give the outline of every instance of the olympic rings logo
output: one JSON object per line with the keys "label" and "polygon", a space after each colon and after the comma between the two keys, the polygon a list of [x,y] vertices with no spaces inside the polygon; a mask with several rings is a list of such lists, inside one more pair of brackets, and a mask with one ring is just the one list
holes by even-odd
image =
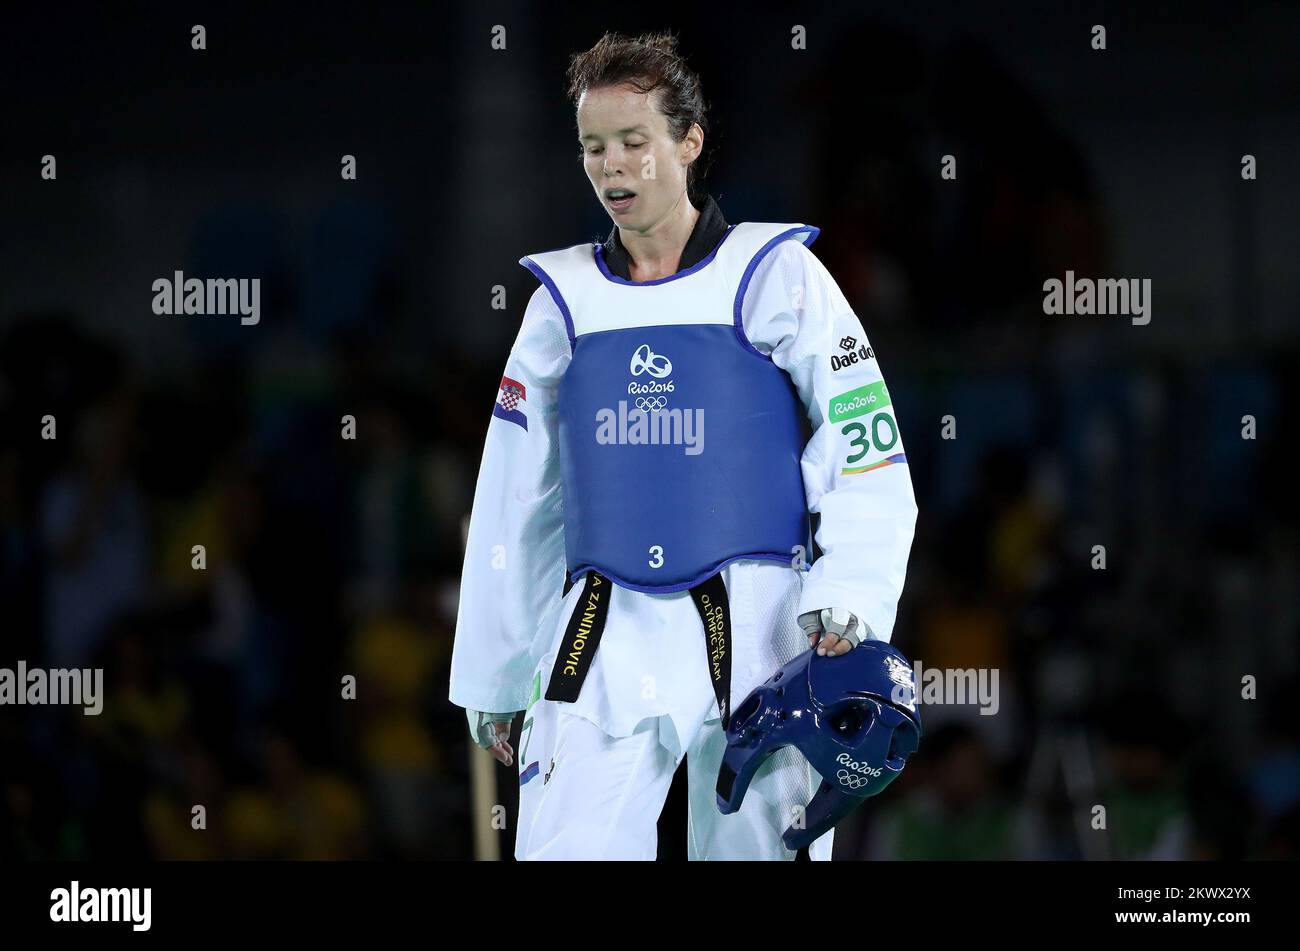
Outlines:
{"label": "olympic rings logo", "polygon": [[837,773],[837,779],[843,785],[855,790],[863,786],[868,782],[867,778],[848,771],[844,769],[840,769]]}
{"label": "olympic rings logo", "polygon": [[660,396],[654,397],[640,397],[634,402],[638,409],[647,412],[657,412],[661,410],[665,407],[667,402],[666,397]]}
{"label": "olympic rings logo", "polygon": [[673,366],[666,356],[655,355],[648,344],[643,344],[633,353],[630,364],[630,371],[634,377],[648,372],[655,379],[661,379],[671,374]]}

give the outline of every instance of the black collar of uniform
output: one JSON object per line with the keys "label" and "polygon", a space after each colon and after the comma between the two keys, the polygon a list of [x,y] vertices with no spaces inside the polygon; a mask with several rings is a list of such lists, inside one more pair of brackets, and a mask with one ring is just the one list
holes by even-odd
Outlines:
{"label": "black collar of uniform", "polygon": [[[728,229],[728,225],[716,201],[709,195],[681,255],[678,271],[685,270],[697,264],[715,249]],[[615,225],[603,246],[603,256],[610,273],[625,280],[631,280],[629,256],[619,237],[619,229]]]}

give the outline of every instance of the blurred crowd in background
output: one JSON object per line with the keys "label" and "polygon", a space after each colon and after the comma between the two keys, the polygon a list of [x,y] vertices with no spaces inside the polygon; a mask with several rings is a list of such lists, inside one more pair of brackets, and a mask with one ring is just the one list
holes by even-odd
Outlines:
{"label": "blurred crowd in background", "polygon": [[[227,88],[219,62],[176,86],[200,115],[248,114],[218,133],[182,116],[194,137],[174,146],[129,137],[162,125],[154,64],[126,69],[122,112],[50,145],[26,140],[26,152],[63,154],[60,183],[38,182],[32,155],[0,157],[12,227],[0,251],[0,666],[103,667],[103,715],[62,707],[0,707],[0,858],[314,859],[471,858],[468,730],[446,698],[463,529],[499,376],[533,282],[515,262],[523,253],[605,236],[609,226],[582,178],[561,79],[565,57],[609,25],[518,11],[515,57],[462,49],[431,64],[396,13],[350,26]],[[926,706],[923,747],[901,779],[839,830],[836,858],[1296,859],[1300,841],[1300,717],[1287,713],[1300,671],[1300,522],[1286,439],[1297,410],[1300,331],[1294,184],[1277,181],[1300,126],[1247,81],[1274,82],[1270,21],[1235,20],[1209,78],[1182,53],[1198,25],[1112,33],[1166,70],[1141,82],[1088,71],[1085,21],[973,24],[845,19],[809,32],[830,46],[783,69],[789,25],[757,18],[711,33],[724,12],[700,10],[682,40],[715,103],[718,151],[707,185],[729,220],[805,221],[823,229],[814,247],[862,318],[896,404],[921,515],[893,643],[928,668],[997,670],[1000,707]],[[262,278],[262,322],[152,315],[150,281],[182,267],[187,275]],[[1041,283],[1070,269],[1082,276],[1153,279],[1153,319],[1043,316]],[[79,103],[119,52],[102,52],[42,95]],[[661,858],[685,851],[678,790],[661,825]],[[276,20],[243,65],[283,42],[293,23]],[[332,162],[358,151],[362,182],[338,183]],[[1261,152],[1261,181],[1241,182],[1239,155]],[[18,114],[47,132],[60,118],[37,104]],[[513,819],[515,771],[499,768],[500,794]],[[958,180],[939,179],[942,154],[958,155]],[[206,806],[206,832],[190,828],[194,804]],[[507,288],[507,310],[490,308],[493,286]],[[342,699],[345,676],[357,677],[357,699]],[[315,100],[337,111],[303,120]]]}

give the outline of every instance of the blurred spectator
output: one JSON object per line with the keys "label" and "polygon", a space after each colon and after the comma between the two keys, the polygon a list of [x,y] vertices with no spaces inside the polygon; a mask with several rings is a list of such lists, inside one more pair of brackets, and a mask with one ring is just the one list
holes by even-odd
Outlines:
{"label": "blurred spectator", "polygon": [[49,564],[45,601],[47,654],[51,667],[85,667],[98,647],[105,628],[118,612],[135,604],[145,591],[148,565],[146,517],[143,503],[129,467],[128,451],[133,421],[133,406],[124,393],[96,406],[76,430],[77,449],[74,469],[53,478],[41,500],[41,541]]}
{"label": "blurred spectator", "polygon": [[[148,793],[143,804],[143,821],[153,858],[170,861],[212,860],[232,857],[228,838],[229,816],[223,776],[215,759],[191,738],[186,738],[178,743],[178,768],[175,777],[168,777]],[[195,807],[202,807],[203,824],[195,829]]]}
{"label": "blurred spectator", "polygon": [[882,810],[874,822],[869,857],[874,860],[932,860],[936,859],[993,860],[1014,858],[1015,812],[1001,790],[991,760],[979,737],[964,725],[950,724],[925,736],[926,756],[908,769],[923,763],[920,777],[909,777],[908,794]]}
{"label": "blurred spectator", "polygon": [[1097,798],[1106,810],[1106,836],[1112,859],[1176,860],[1190,858],[1191,824],[1176,752],[1185,744],[1181,728],[1160,712],[1149,696],[1136,695],[1111,702],[1104,728],[1106,757],[1104,777]]}
{"label": "blurred spectator", "polygon": [[367,856],[369,831],[363,799],[354,784],[339,774],[313,768],[304,762],[293,744],[284,734],[270,731],[259,741],[259,770],[263,783],[235,789],[228,802],[228,829],[233,857],[243,859],[338,860],[358,859]]}
{"label": "blurred spectator", "polygon": [[433,846],[438,817],[439,775],[442,769],[442,753],[423,720],[424,699],[434,687],[431,677],[437,657],[437,646],[428,632],[401,618],[376,616],[361,625],[352,644],[351,657],[358,680],[358,740],[360,759],[371,788],[376,809],[379,834],[397,854],[407,858],[428,857]]}

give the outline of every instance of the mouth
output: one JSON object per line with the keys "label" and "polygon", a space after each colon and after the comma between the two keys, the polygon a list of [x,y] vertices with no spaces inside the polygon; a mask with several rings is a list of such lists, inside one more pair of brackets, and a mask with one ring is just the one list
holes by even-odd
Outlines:
{"label": "mouth", "polygon": [[632,206],[636,199],[636,193],[624,188],[611,188],[604,191],[604,198],[609,208],[615,212],[624,212]]}

